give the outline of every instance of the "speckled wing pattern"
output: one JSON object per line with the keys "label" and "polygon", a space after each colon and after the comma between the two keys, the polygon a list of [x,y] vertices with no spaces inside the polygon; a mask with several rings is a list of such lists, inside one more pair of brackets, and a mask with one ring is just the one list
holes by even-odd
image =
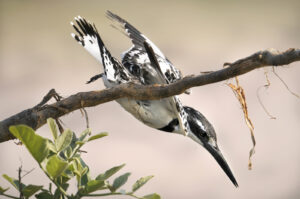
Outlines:
{"label": "speckled wing pattern", "polygon": [[[123,65],[127,68],[129,72],[138,78],[140,78],[140,82],[143,84],[155,84],[159,83],[166,84],[172,83],[182,78],[180,71],[175,68],[171,63],[159,49],[158,47],[139,31],[125,20],[109,11],[107,11],[107,16],[111,19],[118,22],[131,40],[134,46],[124,53],[122,61]],[[173,108],[176,113],[179,123],[183,133],[187,135],[189,131],[189,126],[187,120],[187,115],[184,109],[182,104],[177,96],[172,96],[171,101]],[[153,56],[157,61],[158,65],[156,68],[154,63],[150,59],[151,53],[145,49],[145,45],[149,45],[152,49],[154,54]]]}
{"label": "speckled wing pattern", "polygon": [[[157,46],[137,29],[125,20],[109,11],[107,11],[107,17],[113,21],[117,22],[126,33],[126,34],[131,40],[133,44],[132,48],[125,52],[122,57],[122,63],[130,72],[135,73],[141,77],[143,77],[143,75],[147,75],[148,72],[153,73],[151,66],[149,66],[146,64],[151,62],[150,61],[144,47],[144,41],[151,45],[156,55],[158,61],[160,65],[161,70],[164,75],[169,82],[172,83],[178,80],[182,79],[181,72],[173,66],[173,65],[165,56]],[[142,78],[142,82],[145,80]],[[135,64],[138,63],[139,65]]]}
{"label": "speckled wing pattern", "polygon": [[109,83],[107,85],[115,84],[119,84],[129,82],[131,79],[130,74],[124,66],[116,59],[112,56],[105,46],[95,26],[90,23],[83,18],[79,16],[75,18],[76,26],[72,21],[71,24],[77,33],[77,34],[72,33],[71,36],[81,45],[94,57],[100,62],[101,62],[104,68],[104,72],[106,79]]}

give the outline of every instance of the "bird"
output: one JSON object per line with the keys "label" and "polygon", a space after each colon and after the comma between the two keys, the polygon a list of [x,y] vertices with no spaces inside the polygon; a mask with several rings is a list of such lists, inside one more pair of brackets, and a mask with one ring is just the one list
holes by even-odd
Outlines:
{"label": "bird", "polygon": [[[90,83],[102,77],[105,86],[109,88],[126,83],[134,83],[143,85],[164,84],[170,84],[182,79],[182,74],[169,60],[153,42],[128,22],[114,13],[107,11],[107,17],[118,24],[121,28],[132,41],[133,46],[121,55],[122,62],[112,56],[110,52],[106,47],[95,25],[80,16],[75,17],[75,23],[70,22],[76,32],[70,35],[95,58],[103,65],[103,72],[92,77],[87,83]],[[238,184],[234,176],[217,143],[217,137],[214,129],[212,125],[202,113],[191,107],[183,105],[178,96],[174,96],[158,100],[138,100],[123,98],[116,100],[124,109],[130,113],[137,119],[146,125],[165,132],[181,134],[188,137],[205,148],[214,158],[234,185],[238,188]],[[191,92],[186,91],[187,95]]]}

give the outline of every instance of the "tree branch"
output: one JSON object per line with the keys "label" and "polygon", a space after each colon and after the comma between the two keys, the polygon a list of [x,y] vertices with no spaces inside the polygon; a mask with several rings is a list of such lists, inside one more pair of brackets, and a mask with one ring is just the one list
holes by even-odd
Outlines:
{"label": "tree branch", "polygon": [[7,140],[15,139],[8,129],[10,125],[25,124],[36,130],[37,129],[46,123],[47,118],[51,117],[56,119],[71,112],[81,108],[94,106],[121,98],[129,98],[139,100],[155,100],[181,94],[186,90],[190,88],[222,81],[251,71],[255,69],[267,66],[277,66],[286,65],[296,61],[300,61],[300,49],[295,49],[291,48],[283,52],[280,52],[274,49],[270,49],[258,52],[252,55],[242,59],[240,59],[233,63],[225,63],[226,68],[208,74],[200,75],[192,75],[184,77],[183,79],[171,84],[165,85],[150,85],[146,86],[130,83],[120,85],[112,88],[99,91],[81,92],[70,96],[55,103],[48,105],[43,105],[45,101],[32,108],[25,110],[10,117],[0,122],[0,142],[9,141]]}

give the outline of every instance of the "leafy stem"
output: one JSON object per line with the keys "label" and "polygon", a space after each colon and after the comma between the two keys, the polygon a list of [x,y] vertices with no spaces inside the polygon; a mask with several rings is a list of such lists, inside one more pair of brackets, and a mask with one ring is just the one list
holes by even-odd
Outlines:
{"label": "leafy stem", "polygon": [[83,194],[79,196],[86,197],[99,197],[115,195],[125,195],[133,197],[138,199],[142,199],[142,198],[135,195],[131,193],[126,193],[116,192],[112,192],[114,193],[109,192],[109,193],[93,194]]}
{"label": "leafy stem", "polygon": [[14,199],[19,199],[19,197],[17,197],[3,193],[0,193],[0,195],[6,196],[6,197]]}
{"label": "leafy stem", "polygon": [[[79,151],[83,145],[91,141],[107,136],[105,132],[88,137],[86,136],[90,135],[90,129],[86,129],[77,139],[75,133],[68,129],[61,134],[59,136],[57,130],[54,120],[50,119],[48,121],[54,139],[53,141],[36,134],[32,128],[24,125],[11,126],[10,129],[11,133],[22,142],[33,157],[37,162],[40,168],[50,180],[49,190],[43,189],[43,186],[30,184],[28,185],[21,183],[21,178],[19,172],[19,178],[15,179],[4,174],[3,177],[13,185],[25,198],[29,198],[34,195],[38,199],[54,199],[56,198],[79,199],[83,197],[97,197],[113,195],[123,195],[132,197],[138,199],[160,199],[159,195],[154,193],[143,197],[134,196],[134,192],[140,188],[154,176],[148,176],[140,178],[132,185],[132,189],[128,192],[124,191],[115,192],[118,190],[126,183],[130,174],[129,172],[123,174],[115,178],[112,184],[107,180],[125,166],[125,164],[113,167],[104,172],[99,174],[96,178],[92,178],[90,175],[89,167],[83,160]],[[68,181],[75,177],[77,178],[78,191],[74,194],[68,194],[67,189],[69,185]],[[5,194],[3,193],[9,189],[6,189],[0,186],[0,194],[9,198],[17,199],[21,198]],[[52,182],[56,186],[56,190],[52,194],[51,186]],[[110,192],[96,194],[96,191],[103,191],[109,189]]]}
{"label": "leafy stem", "polygon": [[48,171],[45,171],[40,163],[39,162],[39,166],[50,180],[51,180],[52,183],[56,185],[55,186],[60,190],[60,192],[68,198],[73,198],[71,196],[67,194],[67,193],[55,180],[51,178],[47,172]]}

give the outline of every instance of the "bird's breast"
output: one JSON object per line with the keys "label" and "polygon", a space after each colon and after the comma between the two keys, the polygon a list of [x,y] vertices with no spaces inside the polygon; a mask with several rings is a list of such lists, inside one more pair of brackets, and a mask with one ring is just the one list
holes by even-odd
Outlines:
{"label": "bird's breast", "polygon": [[173,112],[168,98],[166,99],[157,100],[145,101],[138,101],[130,99],[124,98],[116,100],[124,109],[130,113],[136,118],[145,124],[153,128],[155,128],[159,129],[166,126],[167,125],[176,117]]}

